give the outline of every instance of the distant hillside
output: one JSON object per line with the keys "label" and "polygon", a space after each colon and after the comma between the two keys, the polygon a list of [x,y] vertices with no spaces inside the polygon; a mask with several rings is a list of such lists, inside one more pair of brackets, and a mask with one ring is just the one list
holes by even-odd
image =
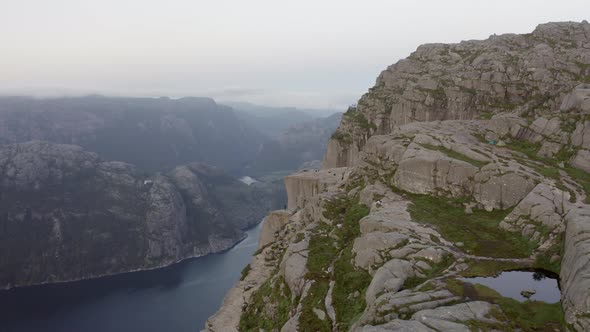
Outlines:
{"label": "distant hillside", "polygon": [[294,124],[289,127],[273,140],[265,143],[258,154],[258,156],[250,168],[252,174],[264,173],[275,169],[292,170],[296,170],[304,163],[316,160],[321,160],[324,153],[326,144],[338,126],[343,113],[336,113],[328,117],[313,119],[314,120]]}
{"label": "distant hillside", "polygon": [[32,140],[44,140],[59,143],[79,145],[90,151],[96,152],[102,157],[108,160],[119,160],[132,163],[144,170],[151,171],[169,169],[181,164],[192,162],[205,162],[229,170],[237,169],[254,158],[259,148],[265,141],[265,137],[239,119],[229,107],[217,104],[210,98],[184,98],[176,100],[165,98],[116,98],[97,96],[86,97],[41,99],[22,97],[0,97],[0,143],[14,143]]}
{"label": "distant hillside", "polygon": [[270,137],[275,138],[279,136],[291,126],[310,121],[316,118],[325,117],[337,112],[336,110],[320,109],[302,109],[291,107],[271,107],[239,102],[225,103],[234,109],[238,117],[251,127]]}

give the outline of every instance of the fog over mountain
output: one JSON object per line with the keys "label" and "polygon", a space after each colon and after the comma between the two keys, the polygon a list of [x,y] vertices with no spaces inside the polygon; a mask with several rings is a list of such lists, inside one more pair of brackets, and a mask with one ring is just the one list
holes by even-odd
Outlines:
{"label": "fog over mountain", "polygon": [[486,38],[492,34],[529,32],[540,22],[586,19],[587,2],[583,0],[553,1],[546,0],[500,1],[487,2],[462,0],[406,2],[381,0],[367,2],[326,0],[321,2],[308,0],[287,3],[268,0],[198,2],[186,0],[161,1],[149,0],[107,0],[94,3],[66,0],[43,1],[21,0],[3,4],[0,14],[0,39],[4,45],[0,67],[0,91],[9,94],[65,95],[98,93],[113,96],[159,97],[209,96],[220,102],[245,101],[262,105],[345,109],[372,85],[377,74],[388,65],[404,57],[422,43],[447,42]]}

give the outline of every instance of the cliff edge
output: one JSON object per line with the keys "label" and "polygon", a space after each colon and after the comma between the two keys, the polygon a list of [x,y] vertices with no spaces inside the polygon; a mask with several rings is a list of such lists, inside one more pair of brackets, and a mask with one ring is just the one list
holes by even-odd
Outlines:
{"label": "cliff edge", "polygon": [[[234,288],[228,293],[220,310],[205,324],[206,331],[485,331],[590,330],[590,251],[588,219],[590,215],[590,118],[590,25],[587,21],[541,24],[530,34],[493,36],[484,41],[421,45],[416,52],[381,73],[375,86],[347,111],[327,147],[322,170],[297,173],[284,179],[289,199],[288,210],[271,212],[263,225],[260,248]],[[519,301],[505,297],[492,288],[470,282],[468,278],[490,276],[513,270],[531,270],[560,279],[561,302],[551,303],[534,300]]]}

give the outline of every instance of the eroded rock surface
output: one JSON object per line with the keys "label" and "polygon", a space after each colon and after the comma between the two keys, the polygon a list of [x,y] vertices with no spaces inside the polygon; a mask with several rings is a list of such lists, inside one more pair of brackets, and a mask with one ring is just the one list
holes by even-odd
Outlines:
{"label": "eroded rock surface", "polygon": [[[590,24],[586,23],[551,23],[538,26],[532,34],[493,36],[484,41],[426,45],[380,74],[376,85],[347,111],[327,147],[322,170],[294,174],[285,179],[291,216],[270,246],[281,247],[284,257],[266,281],[278,286],[283,279],[293,295],[287,309],[285,295],[247,298],[239,323],[242,330],[311,331],[427,331],[522,330],[524,326],[565,331],[560,315],[577,331],[588,331],[590,256],[587,246],[590,176],[586,173],[589,130],[586,80],[590,80]],[[561,275],[563,312],[560,304],[542,304],[551,314],[529,320],[528,303],[511,304],[496,291],[461,280],[463,276],[487,276],[520,268],[548,270]]]}

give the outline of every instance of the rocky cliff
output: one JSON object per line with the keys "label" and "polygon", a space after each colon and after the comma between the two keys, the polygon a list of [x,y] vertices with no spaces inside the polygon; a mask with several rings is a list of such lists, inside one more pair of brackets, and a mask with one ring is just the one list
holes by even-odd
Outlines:
{"label": "rocky cliff", "polygon": [[148,176],[128,163],[103,161],[94,153],[87,152],[75,145],[62,145],[40,141],[0,145],[0,256],[0,288],[79,279],[163,266],[187,258],[225,250],[233,245],[245,235],[241,230],[257,223],[268,208],[261,204],[260,193],[212,167],[200,164],[192,164],[176,167],[171,173]]}
{"label": "rocky cliff", "polygon": [[[284,179],[289,199],[288,210],[269,213],[262,230],[260,248],[234,288],[228,294],[220,310],[206,324],[207,331],[508,331],[590,331],[588,224],[590,196],[589,149],[585,138],[590,132],[590,24],[584,23],[549,23],[538,26],[532,34],[492,36],[488,40],[420,46],[414,54],[383,71],[374,87],[346,112],[339,127],[328,144],[322,170],[297,173]],[[561,302],[553,303],[531,300],[521,302],[505,297],[493,289],[470,282],[467,277],[497,275],[503,271],[531,269],[561,278]]]}

